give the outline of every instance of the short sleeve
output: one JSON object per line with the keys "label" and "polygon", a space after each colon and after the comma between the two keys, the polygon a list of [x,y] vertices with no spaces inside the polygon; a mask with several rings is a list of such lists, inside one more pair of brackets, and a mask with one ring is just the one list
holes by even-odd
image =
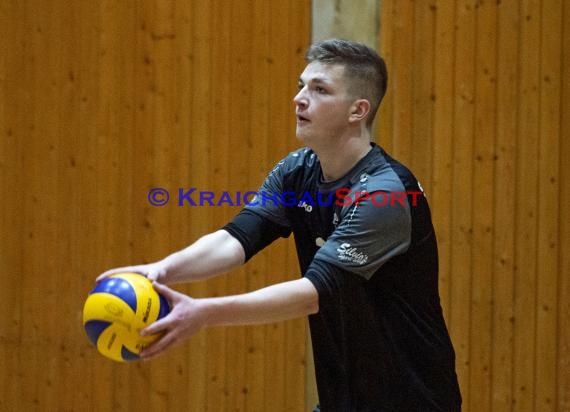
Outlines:
{"label": "short sleeve", "polygon": [[285,176],[287,172],[287,164],[286,159],[283,159],[270,171],[256,193],[255,197],[249,202],[245,209],[257,214],[273,222],[278,225],[285,227],[290,227],[290,223],[287,216],[285,202],[282,201],[286,196],[283,189]]}
{"label": "short sleeve", "polygon": [[406,196],[401,196],[401,192],[393,192],[383,191],[370,193],[370,198],[356,202],[345,208],[340,223],[315,256],[315,260],[321,261],[368,279],[387,261],[395,256],[406,252],[411,243],[411,220],[410,207]]}

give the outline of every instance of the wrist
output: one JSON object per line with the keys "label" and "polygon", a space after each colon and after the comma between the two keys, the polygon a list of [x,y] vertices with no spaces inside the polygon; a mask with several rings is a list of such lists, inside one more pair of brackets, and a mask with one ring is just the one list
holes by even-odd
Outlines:
{"label": "wrist", "polygon": [[223,311],[222,308],[224,300],[227,300],[227,297],[224,298],[201,298],[195,299],[195,305],[194,309],[201,320],[201,324],[205,327],[219,326],[226,323],[221,319]]}
{"label": "wrist", "polygon": [[180,267],[180,257],[178,256],[180,252],[176,252],[172,254],[167,256],[163,259],[157,262],[157,270],[159,274],[159,281],[164,284],[170,284],[175,283],[180,281],[179,277]]}

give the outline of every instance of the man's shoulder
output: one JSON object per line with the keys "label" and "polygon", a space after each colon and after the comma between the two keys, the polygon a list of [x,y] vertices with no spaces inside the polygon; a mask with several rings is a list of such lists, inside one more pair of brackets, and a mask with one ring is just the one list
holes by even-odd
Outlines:
{"label": "man's shoulder", "polygon": [[370,167],[369,186],[370,190],[400,190],[403,186],[406,190],[415,189],[418,184],[417,180],[413,173],[408,167],[391,156],[382,149],[378,147],[377,154],[373,160]]}
{"label": "man's shoulder", "polygon": [[318,165],[318,159],[315,153],[310,148],[301,148],[291,152],[279,161],[270,172],[269,175],[278,174],[283,176],[291,173],[297,170],[312,169]]}
{"label": "man's shoulder", "polygon": [[402,190],[404,186],[400,175],[394,167],[397,163],[380,148],[376,145],[367,160],[362,166],[350,179],[351,190],[372,192],[375,191],[389,191]]}
{"label": "man's shoulder", "polygon": [[298,166],[311,167],[315,166],[318,162],[317,156],[311,148],[303,147],[289,153],[282,161],[286,164],[292,166]]}

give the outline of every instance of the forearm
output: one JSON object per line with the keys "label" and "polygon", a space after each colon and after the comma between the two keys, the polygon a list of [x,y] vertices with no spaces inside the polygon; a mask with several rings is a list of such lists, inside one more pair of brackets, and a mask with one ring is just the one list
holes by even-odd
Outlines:
{"label": "forearm", "polygon": [[241,244],[232,236],[224,230],[220,230],[204,236],[183,250],[174,253],[168,256],[159,263],[165,268],[166,277],[161,279],[162,283],[170,284],[191,281],[203,280],[229,271],[243,264],[245,260],[245,255]]}
{"label": "forearm", "polygon": [[269,323],[297,318],[318,312],[318,294],[314,286],[309,280],[304,278],[296,280],[277,284],[245,294],[215,298],[202,299],[199,305],[204,312],[207,326],[232,325],[247,325]]}
{"label": "forearm", "polygon": [[274,285],[246,294],[216,298],[208,298],[194,299],[159,283],[154,284],[155,289],[169,300],[172,307],[171,312],[165,317],[148,326],[140,333],[147,335],[162,333],[161,338],[142,352],[141,356],[145,358],[151,358],[159,354],[169,347],[183,342],[205,327],[225,325],[249,325],[276,322],[301,317],[318,312],[318,292],[309,280],[303,278],[297,280]]}

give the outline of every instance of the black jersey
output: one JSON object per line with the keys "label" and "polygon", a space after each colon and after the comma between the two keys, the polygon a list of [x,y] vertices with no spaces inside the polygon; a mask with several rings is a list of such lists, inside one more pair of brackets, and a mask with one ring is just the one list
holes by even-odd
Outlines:
{"label": "black jersey", "polygon": [[455,369],[455,355],[443,317],[438,290],[438,262],[436,238],[427,201],[419,184],[410,171],[373,143],[373,149],[342,178],[333,182],[324,182],[319,160],[311,149],[301,149],[290,154],[269,173],[251,204],[244,209],[224,228],[240,241],[248,259],[278,237],[294,234],[302,274],[314,284],[319,296],[319,312],[309,317],[321,411],[422,411],[459,411],[461,400]]}

